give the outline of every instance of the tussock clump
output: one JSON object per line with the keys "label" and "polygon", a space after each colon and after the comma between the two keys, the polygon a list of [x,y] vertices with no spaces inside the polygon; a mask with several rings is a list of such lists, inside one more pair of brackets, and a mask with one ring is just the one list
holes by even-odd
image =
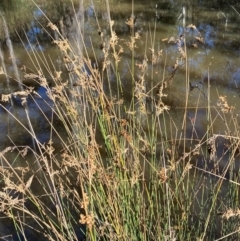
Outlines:
{"label": "tussock clump", "polygon": [[[33,122],[29,119],[29,125],[25,125],[15,117],[32,138],[33,148],[19,146],[9,147],[0,153],[2,165],[0,169],[2,189],[0,193],[0,210],[6,218],[11,218],[14,222],[17,234],[24,235],[30,229],[42,238],[53,240],[79,240],[83,237],[88,240],[191,240],[197,237],[203,241],[209,236],[211,240],[217,238],[215,220],[222,222],[221,236],[226,235],[225,227],[233,229],[236,224],[228,222],[233,216],[237,217],[238,196],[236,191],[237,181],[232,179],[228,183],[229,191],[226,198],[221,192],[224,183],[226,170],[233,169],[234,155],[230,155],[230,159],[222,174],[209,168],[212,162],[215,170],[221,165],[218,159],[219,145],[218,136],[231,140],[233,151],[237,151],[239,139],[230,134],[230,128],[226,123],[224,135],[214,133],[214,119],[210,118],[212,108],[217,112],[216,119],[224,119],[235,110],[228,105],[225,97],[220,96],[215,107],[206,93],[197,87],[190,90],[199,92],[200,96],[207,101],[206,114],[207,118],[206,133],[202,136],[187,138],[188,123],[193,133],[198,134],[195,126],[198,116],[199,105],[194,106],[196,113],[194,117],[190,116],[189,95],[189,67],[185,36],[165,39],[166,49],[159,48],[153,39],[149,44],[140,33],[135,32],[133,16],[125,22],[131,32],[127,40],[121,39],[114,30],[114,22],[111,18],[108,4],[106,5],[107,13],[108,31],[100,33],[102,48],[100,54],[93,50],[94,61],[88,54],[92,49],[84,44],[84,31],[78,37],[79,49],[67,39],[62,38],[57,26],[50,22],[47,26],[58,34],[59,39],[52,41],[60,50],[63,65],[60,70],[55,68],[50,74],[53,86],[49,88],[49,83],[42,70],[25,73],[25,79],[34,79],[40,86],[45,88],[50,101],[52,119],[41,110],[50,130],[50,140],[42,143],[38,140]],[[182,110],[175,110],[166,104],[167,90],[171,88],[180,70],[184,71],[186,86],[184,104],[178,103]],[[34,89],[30,88],[2,96],[2,101],[10,101],[13,96],[22,97],[28,114],[27,96],[36,94]],[[21,156],[25,161],[23,167],[18,166],[8,158],[12,151],[17,153],[17,161]],[[176,51],[167,71],[167,49],[172,43]],[[184,31],[195,31],[195,39],[204,44],[203,40],[195,25],[191,24]],[[144,53],[135,54],[141,40],[145,41]],[[55,116],[65,128],[63,134],[54,121]],[[11,109],[4,108],[10,116],[15,116]],[[34,163],[27,162],[29,155],[33,156]],[[60,147],[56,148],[55,137]],[[131,56],[124,60],[124,55]],[[230,153],[231,147],[225,153]],[[32,224],[27,220],[34,220]]]}

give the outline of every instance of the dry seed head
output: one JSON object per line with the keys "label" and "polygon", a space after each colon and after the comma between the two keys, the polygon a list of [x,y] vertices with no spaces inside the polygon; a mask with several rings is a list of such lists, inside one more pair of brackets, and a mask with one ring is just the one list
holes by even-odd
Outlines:
{"label": "dry seed head", "polygon": [[176,171],[177,167],[179,163],[180,162],[176,162],[174,159],[174,156],[172,156],[172,159],[168,161],[169,163],[169,167],[167,168],[171,171]]}
{"label": "dry seed head", "polygon": [[8,176],[6,177],[11,177],[13,175],[9,170],[5,168],[0,166],[0,173],[3,177]]}
{"label": "dry seed head", "polygon": [[163,94],[163,89],[167,87],[167,83],[165,81],[163,86],[163,84],[161,84],[158,90],[158,95],[160,98],[168,96],[166,95],[168,94]]}
{"label": "dry seed head", "polygon": [[130,50],[134,50],[134,48],[138,48],[137,47],[135,43],[136,42],[136,38],[131,36],[130,38],[130,42],[128,41],[125,42],[125,43],[129,48]]}
{"label": "dry seed head", "polygon": [[61,81],[61,77],[62,71],[55,71],[54,73],[55,77],[54,78],[59,81],[60,79]]}
{"label": "dry seed head", "polygon": [[69,194],[68,191],[66,192],[65,188],[61,180],[59,180],[58,187],[59,193],[60,191],[60,195],[63,199],[63,197],[68,197]]}
{"label": "dry seed head", "polygon": [[103,63],[103,72],[107,67],[108,66],[109,66],[111,62],[107,60],[106,59]]}
{"label": "dry seed head", "polygon": [[166,151],[171,157],[172,155],[172,150],[169,148],[167,148]]}
{"label": "dry seed head", "polygon": [[52,145],[46,144],[48,145],[44,146],[44,148],[47,154],[48,153],[50,155],[52,155],[55,149],[54,149]]}
{"label": "dry seed head", "polygon": [[34,175],[32,175],[26,183],[25,185],[25,189],[31,188],[29,187],[31,186],[33,179]]}
{"label": "dry seed head", "polygon": [[167,38],[165,38],[160,41],[164,42],[170,40]]}
{"label": "dry seed head", "polygon": [[23,105],[24,107],[27,103],[27,101],[26,97],[22,97],[21,100],[22,107]]}
{"label": "dry seed head", "polygon": [[82,224],[86,224],[89,229],[93,229],[92,228],[94,224],[94,216],[93,214],[85,215],[80,214],[80,218],[79,222]]}
{"label": "dry seed head", "polygon": [[185,167],[184,171],[187,172],[191,169],[192,169],[193,164],[187,163],[186,167]]}
{"label": "dry seed head", "polygon": [[192,167],[193,165],[189,163],[188,162],[184,169],[182,174],[182,178],[188,173],[191,168],[192,170]]}
{"label": "dry seed head", "polygon": [[110,23],[110,27],[112,28],[114,24],[114,20],[111,20]]}
{"label": "dry seed head", "polygon": [[93,146],[89,146],[88,149],[88,166],[89,178],[92,178],[95,173],[96,173],[97,167],[95,164],[95,162],[97,155],[94,147]]}
{"label": "dry seed head", "polygon": [[118,52],[114,52],[113,54],[114,60],[115,58],[116,63],[120,62],[121,58],[119,56],[119,52],[117,53]]}
{"label": "dry seed head", "polygon": [[167,176],[168,169],[166,168],[161,168],[161,169],[158,174],[159,178],[161,183],[165,183],[168,179],[168,174]]}
{"label": "dry seed head", "polygon": [[10,102],[12,94],[6,94],[8,95],[2,94],[1,99],[2,102]]}
{"label": "dry seed head", "polygon": [[[53,43],[57,44],[60,50],[66,54],[67,56],[65,57],[68,57],[67,52],[68,54],[68,50],[71,51],[71,48],[67,40],[54,40]],[[70,57],[71,63],[72,61]]]}
{"label": "dry seed head", "polygon": [[127,124],[127,120],[126,119],[122,119],[120,120],[121,124],[121,127],[125,127]]}
{"label": "dry seed head", "polygon": [[173,67],[173,70],[176,70],[179,65],[178,58],[176,58],[175,63]]}
{"label": "dry seed head", "polygon": [[152,54],[152,56],[151,61],[153,65],[156,65],[157,64],[159,60],[158,55],[154,54]]}
{"label": "dry seed head", "polygon": [[161,51],[158,51],[155,55],[155,52],[152,52],[152,59],[151,60],[153,65],[154,65],[158,63],[159,63],[161,55]]}
{"label": "dry seed head", "polygon": [[157,54],[159,56],[157,57],[161,57],[163,54],[162,55],[163,50],[161,48],[160,52],[159,50]]}
{"label": "dry seed head", "polygon": [[134,16],[131,16],[125,23],[131,28],[135,27],[134,26]]}
{"label": "dry seed head", "polygon": [[21,71],[26,72],[27,68],[25,65],[21,65],[23,66],[20,68]]}
{"label": "dry seed head", "polygon": [[205,41],[204,43],[204,38],[200,37],[195,37],[195,39],[201,43],[203,43],[204,45]]}
{"label": "dry seed head", "polygon": [[198,48],[198,45],[195,43],[193,43],[192,46],[194,48]]}
{"label": "dry seed head", "polygon": [[145,93],[146,89],[144,85],[141,83],[136,83],[134,89],[134,94],[138,100],[141,100],[139,101],[144,100],[142,99],[147,97],[147,95]]}
{"label": "dry seed head", "polygon": [[31,89],[30,91],[28,90],[24,91],[17,91],[12,93],[12,94],[15,98],[16,96],[23,97],[29,97],[27,96],[31,93]]}
{"label": "dry seed head", "polygon": [[87,208],[89,204],[89,199],[87,195],[88,194],[83,192],[82,196],[83,196],[81,204],[80,202],[81,208],[82,208],[86,210],[87,210]]}
{"label": "dry seed head", "polygon": [[186,54],[182,48],[180,47],[178,47],[178,49],[180,53],[181,58],[185,59],[186,58]]}
{"label": "dry seed head", "polygon": [[32,73],[28,73],[30,74],[25,74],[24,77],[26,79],[38,79],[39,77],[40,76]]}
{"label": "dry seed head", "polygon": [[140,39],[140,35],[139,32],[136,32],[135,35],[135,39]]}
{"label": "dry seed head", "polygon": [[186,27],[192,29],[197,30],[196,26],[192,24],[191,24]]}
{"label": "dry seed head", "polygon": [[170,107],[166,105],[161,101],[159,101],[158,105],[156,107],[156,115],[158,116],[164,112],[165,111],[171,110],[170,109]]}
{"label": "dry seed head", "polygon": [[[25,167],[18,166],[20,167],[14,167],[14,168],[16,171],[20,171],[22,175],[30,171],[30,167],[29,166]],[[13,176],[12,174],[11,176]]]}
{"label": "dry seed head", "polygon": [[114,48],[118,43],[119,38],[117,36],[115,32],[113,31],[110,39],[109,42],[112,48]]}
{"label": "dry seed head", "polygon": [[57,26],[50,22],[47,24],[47,27],[50,27],[53,31],[57,31],[58,32],[59,31]]}
{"label": "dry seed head", "polygon": [[235,109],[233,106],[229,106],[226,99],[226,96],[219,96],[219,101],[218,99],[217,106],[218,106],[220,107],[222,112],[225,113],[231,112],[234,108]]}
{"label": "dry seed head", "polygon": [[140,104],[140,108],[139,109],[141,114],[147,116],[148,112],[146,108],[146,106],[145,102],[141,101]]}
{"label": "dry seed head", "polygon": [[140,69],[142,73],[145,73],[147,69],[148,65],[147,64],[148,59],[146,58],[145,58],[142,63],[143,64],[140,64],[136,63],[135,65]]}
{"label": "dry seed head", "polygon": [[[107,233],[105,232],[110,229],[111,231],[112,232],[113,232],[112,229],[111,225],[107,222],[106,221],[104,222],[100,221],[100,225],[101,224],[99,228],[100,234],[98,235],[103,236]],[[111,240],[115,240],[113,239],[111,238]]]}
{"label": "dry seed head", "polygon": [[155,52],[154,48],[149,48],[149,49],[150,52],[153,56]]}
{"label": "dry seed head", "polygon": [[140,174],[138,169],[135,171],[131,171],[131,187],[132,187],[136,184],[141,180],[142,180],[142,179],[143,174],[142,173]]}
{"label": "dry seed head", "polygon": [[10,196],[10,194],[7,190],[4,192],[0,191],[0,211],[5,213],[6,212],[17,206],[18,207],[22,206],[24,202],[24,200],[22,199],[17,198],[19,197],[14,198]]}
{"label": "dry seed head", "polygon": [[3,157],[7,152],[15,150],[17,147],[12,146],[14,147],[9,146],[11,147],[7,147],[2,151],[0,152],[0,156],[2,156]]}
{"label": "dry seed head", "polygon": [[229,218],[233,217],[240,216],[240,209],[238,209],[234,210],[230,208],[230,209],[227,210],[222,216],[222,218],[224,218],[228,220]]}
{"label": "dry seed head", "polygon": [[16,184],[13,182],[7,177],[3,180],[5,180],[5,184],[6,186],[2,189],[6,191],[9,190],[13,190],[21,193],[25,193],[25,188],[23,183],[17,184]]}
{"label": "dry seed head", "polygon": [[[175,37],[171,37],[168,39],[168,43],[174,42],[175,44],[176,42],[176,41]],[[167,40],[167,39],[166,38],[166,40]]]}

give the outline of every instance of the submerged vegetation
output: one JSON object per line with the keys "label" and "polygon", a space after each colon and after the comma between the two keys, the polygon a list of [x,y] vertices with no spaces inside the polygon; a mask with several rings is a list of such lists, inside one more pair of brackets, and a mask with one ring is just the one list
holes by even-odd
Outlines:
{"label": "submerged vegetation", "polygon": [[[84,1],[80,1],[80,8],[75,14],[75,38],[67,39],[54,23],[49,22],[45,28],[50,32],[55,32],[58,38],[51,41],[59,48],[60,66],[42,53],[32,51],[29,55],[35,68],[26,66],[18,67],[11,46],[11,42],[4,27],[15,76],[9,76],[1,56],[1,75],[5,76],[9,87],[9,78],[17,82],[18,90],[2,94],[1,108],[7,113],[9,124],[13,120],[24,129],[24,135],[30,136],[30,145],[18,145],[10,138],[13,144],[1,151],[0,184],[0,211],[4,226],[0,238],[12,237],[18,240],[203,240],[239,240],[239,165],[236,161],[239,155],[239,125],[236,107],[228,103],[227,97],[219,94],[217,100],[211,98],[210,77],[203,83],[191,83],[190,74],[189,48],[205,48],[205,40],[194,23],[187,24],[183,10],[182,25],[183,31],[181,36],[167,36],[161,39],[155,39],[157,17],[146,33],[142,29],[134,17],[134,3],[129,18],[124,21],[129,37],[118,36],[115,30],[116,23],[111,17],[111,10],[107,0],[105,3],[104,22],[99,22],[97,8],[91,8],[98,29],[94,36],[99,39],[98,47],[84,35]],[[44,127],[49,133],[49,140],[41,142],[37,136],[36,117],[30,117],[32,102],[39,112],[37,123],[43,120],[48,124]],[[23,85],[21,75],[26,80],[31,80],[46,92],[47,100],[40,96],[36,88]],[[173,101],[171,90],[177,88],[176,76],[180,76],[185,83],[185,89],[178,89]],[[22,108],[25,114],[25,122],[17,109]],[[201,131],[196,127],[200,117],[202,123]],[[43,104],[48,107],[48,111],[43,108]],[[141,44],[143,51],[137,49]],[[31,155],[33,162],[27,160]],[[172,51],[167,51],[170,45]],[[209,63],[208,75],[211,67]]]}

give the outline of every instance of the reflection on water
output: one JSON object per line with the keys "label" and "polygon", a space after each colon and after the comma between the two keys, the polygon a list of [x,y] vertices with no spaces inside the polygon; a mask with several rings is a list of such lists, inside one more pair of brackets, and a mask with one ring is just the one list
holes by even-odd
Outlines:
{"label": "reflection on water", "polygon": [[[225,115],[217,108],[220,96],[226,96],[229,105],[235,108],[235,119],[237,124],[239,123],[240,107],[239,95],[240,73],[239,69],[240,63],[239,57],[240,37],[237,23],[228,22],[228,10],[234,16],[233,10],[229,7],[225,12],[200,8],[193,4],[187,7],[187,25],[194,24],[185,31],[182,26],[181,10],[176,3],[160,5],[158,1],[152,1],[148,4],[143,1],[135,2],[135,29],[142,38],[136,42],[138,47],[135,53],[135,63],[141,63],[146,56],[150,62],[152,55],[149,49],[163,50],[163,54],[155,66],[149,65],[146,77],[147,89],[164,78],[163,73],[171,75],[173,71],[173,67],[177,58],[180,62],[178,48],[174,41],[182,35],[186,34],[189,82],[193,88],[189,93],[186,138],[192,139],[196,141],[188,144],[188,149],[194,148],[197,143],[206,137],[206,132],[218,134],[233,133],[237,126],[231,123],[232,117],[230,112]],[[19,69],[23,64],[31,70],[37,71],[40,67],[50,82],[53,68],[46,64],[46,58],[50,57],[57,71],[62,68],[58,50],[54,47],[50,47],[49,43],[44,46],[37,43],[37,36],[41,31],[33,21],[31,32],[27,33],[30,43],[26,45],[25,49],[18,44],[14,45],[14,49]],[[54,138],[55,151],[59,152],[63,146],[58,145],[58,139],[52,131],[51,126],[53,114],[52,109],[52,103],[46,93],[45,89],[32,80],[23,80],[23,84],[36,87],[36,94],[28,98],[28,108],[31,121],[38,141],[43,144]],[[1,150],[12,144],[19,146],[28,145],[33,148],[31,135],[5,110],[7,110],[19,119],[27,127],[26,113],[19,98],[13,98],[11,103],[2,103],[3,107],[0,108],[0,146]],[[171,107],[170,114],[179,130],[181,129],[185,100],[187,93],[185,64],[175,72],[174,76],[165,91],[169,95],[164,99]],[[99,67],[103,58],[101,48],[101,38],[99,34],[99,28],[95,20],[94,6],[86,6],[85,31],[84,40],[90,56]],[[117,5],[112,14],[114,21],[114,27],[120,39],[120,43],[124,46],[129,39],[130,30],[124,22],[131,16],[130,3],[122,2]],[[131,81],[132,76],[129,70],[131,63],[131,52],[125,52],[121,57],[125,60],[120,64],[125,96],[131,95]],[[24,158],[17,157],[18,151],[13,151],[8,157],[13,160],[13,165],[24,165],[26,161],[30,167],[36,160],[36,156],[29,154]],[[217,160],[221,160],[220,165],[223,170],[230,157],[229,152],[223,153],[225,140],[218,140],[217,145]],[[1,94],[7,94],[18,89],[18,84],[10,78],[10,89],[8,88],[5,77],[1,75],[0,80]],[[213,168],[209,162],[209,153],[203,150],[197,161],[197,167],[202,168],[209,166],[209,171]],[[97,13],[99,23],[106,39],[108,34],[106,13],[103,9]],[[7,50],[3,53],[9,76],[13,76],[13,67]],[[219,197],[219,202],[222,202],[229,183],[225,181]],[[208,126],[208,111],[206,107],[210,105],[211,109],[211,117],[214,126]],[[206,180],[206,186],[214,185],[211,183],[219,180],[212,177]],[[202,194],[199,190],[200,199],[208,199],[209,193]],[[194,206],[194,210],[197,214],[200,207]],[[3,234],[11,233],[6,228]],[[204,179],[199,175],[200,183]],[[196,182],[196,190],[200,184]],[[25,74],[20,72],[22,79]],[[240,168],[236,165],[235,172]],[[210,96],[210,103],[206,100]],[[0,224],[0,233],[3,228]],[[168,41],[173,36],[173,41]],[[138,75],[136,74],[135,78],[138,80]],[[114,82],[114,74],[111,81]],[[91,51],[93,47],[95,54]]]}

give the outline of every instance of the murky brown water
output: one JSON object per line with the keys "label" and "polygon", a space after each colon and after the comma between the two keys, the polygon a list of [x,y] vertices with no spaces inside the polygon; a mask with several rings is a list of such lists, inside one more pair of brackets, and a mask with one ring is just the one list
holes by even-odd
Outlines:
{"label": "murky brown water", "polygon": [[[211,106],[211,117],[214,121],[208,134],[217,134],[236,133],[240,119],[240,67],[240,45],[239,24],[240,18],[231,6],[225,7],[219,10],[207,8],[190,3],[187,9],[186,27],[192,24],[197,28],[188,28],[186,34],[188,67],[186,73],[186,65],[179,67],[165,91],[168,96],[165,100],[171,107],[169,114],[175,122],[177,128],[181,130],[186,95],[188,95],[187,128],[186,138],[194,137],[197,141],[203,139],[208,129],[207,112],[206,106]],[[147,3],[143,1],[135,1],[134,11],[135,19],[135,30],[139,32],[141,38],[136,42],[135,61],[141,63],[145,55],[151,61],[151,53],[149,49],[163,50],[163,54],[154,67],[149,64],[146,82],[147,87],[155,84],[173,73],[173,69],[177,56],[180,64],[179,52],[174,42],[167,43],[171,37],[178,38],[184,33],[183,27],[182,8],[177,3],[171,4],[161,4],[157,1],[151,1]],[[16,44],[14,48],[18,67],[24,65],[33,70],[43,69],[47,79],[51,80],[51,72],[53,68],[51,60],[57,69],[61,69],[61,62],[57,48],[48,43],[43,51],[26,51],[20,44]],[[20,145],[32,145],[31,137],[26,132],[2,107],[0,113],[0,151],[11,144]],[[94,16],[93,6],[88,5],[85,10],[85,44],[91,57],[94,57],[92,50],[93,48],[99,65],[103,56],[100,47],[101,39],[98,33],[99,29]],[[119,43],[124,47],[129,39],[130,31],[125,22],[131,15],[131,4],[124,2],[117,2],[111,15],[115,22],[114,27],[119,37]],[[33,100],[29,100],[29,115],[37,137],[41,143],[47,143],[50,138],[51,129],[49,124]],[[129,68],[131,64],[131,52],[125,52],[122,56],[123,60],[120,65],[126,96],[131,95],[130,81],[132,77]],[[37,92],[41,94],[42,99],[36,99],[47,118],[51,118],[51,103],[43,89],[38,88]],[[17,101],[13,109],[10,104],[4,104],[5,108],[15,115],[27,126],[25,109]],[[19,166],[35,162],[36,157],[30,154],[24,158],[19,158],[17,152],[13,152],[8,156]],[[17,90],[18,86],[11,78],[10,83],[10,90],[7,86],[6,78],[0,74],[0,88],[1,94],[6,94],[13,90]],[[229,105],[235,107],[234,114],[230,113],[223,114],[218,107],[219,96],[225,96]],[[97,13],[100,25],[107,38],[107,13],[102,10]],[[217,153],[217,158],[225,157],[220,161],[224,167],[230,155],[222,155],[224,141],[220,141]],[[7,49],[4,53],[6,67],[10,76],[14,75],[10,58]],[[200,169],[208,162],[209,156],[204,150],[200,157]],[[226,182],[221,190],[219,200],[222,201],[230,183]],[[56,152],[60,151],[62,147],[58,143],[58,138],[54,136]],[[186,76],[193,87],[189,93],[186,84]],[[193,148],[198,141],[189,144],[188,149]],[[199,36],[204,38],[204,44],[198,41]],[[26,85],[35,85],[27,80]],[[198,192],[200,196],[209,195],[209,193],[202,194]],[[217,182],[217,179],[213,178],[210,182]],[[172,138],[168,132],[166,138]],[[210,102],[207,101],[206,96],[210,97]],[[237,172],[240,165],[236,165]],[[233,114],[236,122],[233,123]],[[198,210],[195,204],[193,209]],[[194,169],[192,175],[196,175]],[[45,104],[46,100],[50,105]]]}

